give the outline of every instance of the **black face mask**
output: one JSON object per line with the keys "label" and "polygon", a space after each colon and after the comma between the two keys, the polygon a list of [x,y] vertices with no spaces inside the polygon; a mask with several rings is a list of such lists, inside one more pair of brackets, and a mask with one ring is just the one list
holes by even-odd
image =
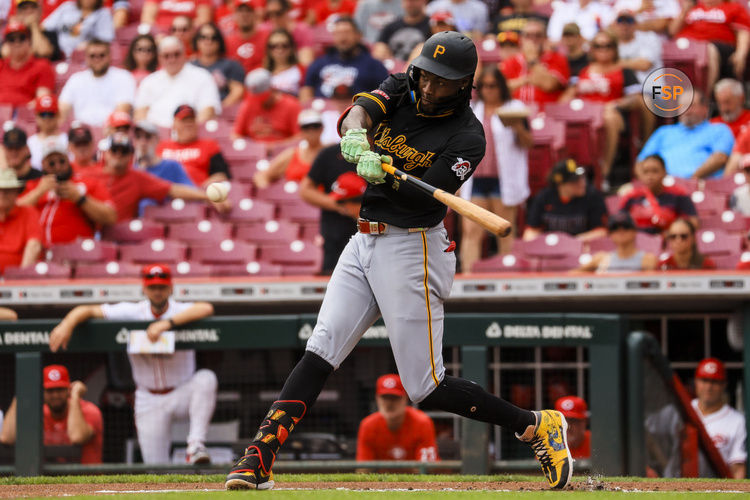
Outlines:
{"label": "black face mask", "polygon": [[428,113],[420,109],[419,73],[420,69],[410,65],[407,71],[407,85],[412,102],[417,103],[418,111],[418,115],[429,117],[441,117],[455,112],[463,108],[467,107],[471,96],[471,85],[467,85],[465,89],[459,91],[456,95],[445,98],[435,105],[435,109]]}

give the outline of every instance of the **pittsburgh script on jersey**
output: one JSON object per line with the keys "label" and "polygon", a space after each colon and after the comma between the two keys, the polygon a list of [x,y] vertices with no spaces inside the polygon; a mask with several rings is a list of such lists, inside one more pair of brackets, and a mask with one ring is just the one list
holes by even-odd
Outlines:
{"label": "pittsburgh script on jersey", "polygon": [[376,131],[374,144],[404,161],[403,170],[409,171],[419,167],[430,168],[435,152],[421,152],[406,144],[406,137],[402,134],[396,135],[395,137],[391,135],[391,128],[381,124],[381,126]]}

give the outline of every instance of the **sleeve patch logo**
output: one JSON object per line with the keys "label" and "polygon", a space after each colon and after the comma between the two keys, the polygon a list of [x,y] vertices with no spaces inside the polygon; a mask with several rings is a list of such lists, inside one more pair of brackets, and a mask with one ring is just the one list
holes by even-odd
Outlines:
{"label": "sleeve patch logo", "polygon": [[460,157],[458,157],[457,161],[453,166],[452,164],[451,170],[455,172],[456,176],[462,181],[464,181],[466,176],[468,175],[471,169],[471,166],[469,161],[464,160]]}
{"label": "sleeve patch logo", "polygon": [[386,93],[383,91],[379,89],[376,89],[372,91],[372,93],[381,96],[387,100],[390,100],[390,96]]}

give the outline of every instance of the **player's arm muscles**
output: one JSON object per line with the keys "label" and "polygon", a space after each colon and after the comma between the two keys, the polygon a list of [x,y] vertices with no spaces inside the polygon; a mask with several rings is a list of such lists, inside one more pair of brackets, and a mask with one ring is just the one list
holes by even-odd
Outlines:
{"label": "player's arm muscles", "polygon": [[179,327],[188,323],[214,315],[214,309],[213,305],[207,302],[197,302],[188,308],[174,315],[171,319],[175,327]]}
{"label": "player's arm muscles", "polygon": [[52,352],[56,352],[60,347],[66,349],[74,329],[80,324],[92,318],[104,318],[104,314],[100,305],[79,305],[72,309],[52,331],[50,335],[49,345]]}
{"label": "player's arm muscles", "polygon": [[365,108],[355,104],[350,108],[341,122],[339,130],[341,136],[343,137],[349,129],[363,129],[370,130],[373,124],[373,121]]}
{"label": "player's arm muscles", "polygon": [[73,445],[81,445],[85,444],[94,436],[95,432],[94,428],[86,421],[81,405],[82,397],[86,390],[85,385],[79,381],[74,381],[71,385],[71,394],[69,401],[67,424],[67,432],[68,438]]}
{"label": "player's arm muscles", "polygon": [[354,104],[343,113],[338,124],[339,132],[342,137],[350,129],[362,129],[371,130],[373,125],[380,122],[391,113],[406,90],[405,75],[396,76],[391,75],[382,82],[377,89],[370,92],[361,92],[355,96]]}
{"label": "player's arm muscles", "polygon": [[743,463],[736,463],[730,464],[730,474],[732,478],[737,479],[745,479],[746,475],[746,465],[743,461]]}

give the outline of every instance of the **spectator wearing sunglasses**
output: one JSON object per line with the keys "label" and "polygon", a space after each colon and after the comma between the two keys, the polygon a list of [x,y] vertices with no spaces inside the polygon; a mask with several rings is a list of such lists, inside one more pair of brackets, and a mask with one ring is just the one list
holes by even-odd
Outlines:
{"label": "spectator wearing sunglasses", "polygon": [[90,128],[86,125],[80,122],[73,122],[68,133],[68,146],[71,165],[74,171],[84,174],[91,171],[101,168],[97,157],[98,149],[93,140],[93,136]]}
{"label": "spectator wearing sunglasses", "polygon": [[4,30],[3,52],[8,54],[0,59],[0,104],[9,104],[15,106],[25,106],[39,96],[52,93],[55,86],[55,76],[51,65],[48,60],[35,57],[32,50],[29,28],[25,24],[15,21],[9,21]]}
{"label": "spectator wearing sunglasses", "polygon": [[129,71],[111,65],[110,43],[99,40],[93,40],[88,42],[85,50],[87,69],[71,75],[65,84],[60,94],[59,103],[61,116],[63,120],[70,116],[74,119],[91,126],[100,127],[104,125],[109,115],[115,111],[130,113],[134,102],[136,85],[135,80]]}
{"label": "spectator wearing sunglasses", "polygon": [[74,51],[84,46],[85,42],[95,39],[109,42],[114,39],[114,24],[110,10],[103,6],[103,0],[78,0],[63,3],[45,19],[42,25],[44,29],[58,32],[58,39],[61,50],[69,57]]}
{"label": "spectator wearing sunglasses", "polygon": [[271,74],[267,69],[259,68],[249,73],[245,80],[248,93],[243,102],[238,113],[233,131],[233,138],[245,137],[268,143],[273,143],[289,139],[295,136],[299,131],[297,120],[301,108],[297,98],[274,89],[271,84]]}
{"label": "spectator wearing sunglasses", "polygon": [[179,15],[174,18],[169,29],[169,35],[176,37],[182,42],[185,49],[186,56],[192,59],[194,48],[192,43],[195,32],[193,22],[190,17],[183,15]]}
{"label": "spectator wearing sunglasses", "polygon": [[269,29],[260,27],[258,23],[258,18],[255,11],[254,0],[236,0],[234,9],[233,18],[236,29],[231,30],[224,30],[226,37],[226,52],[229,57],[241,63],[246,73],[261,66],[265,52],[265,45]]}
{"label": "spectator wearing sunglasses", "polygon": [[634,70],[639,83],[643,82],[651,71],[662,66],[662,42],[658,35],[651,31],[642,31],[637,27],[635,14],[629,10],[619,11],[612,28],[618,40],[619,62],[623,68]]}
{"label": "spectator wearing sunglasses", "polygon": [[137,87],[145,77],[157,70],[158,63],[156,42],[151,34],[137,35],[130,44],[127,54],[123,63],[124,68],[129,71],[135,80]]}
{"label": "spectator wearing sunglasses", "polygon": [[289,0],[266,0],[265,14],[267,21],[262,24],[261,28],[269,32],[276,29],[284,29],[291,33],[294,39],[298,51],[297,56],[300,63],[306,67],[310,65],[315,57],[313,47],[315,40],[314,34],[312,29],[307,23],[297,21],[291,17],[291,5]]}
{"label": "spectator wearing sunglasses", "polygon": [[290,33],[282,29],[276,29],[269,35],[266,44],[265,55],[263,59],[263,67],[271,73],[271,84],[273,88],[296,97],[304,82],[305,69],[297,61],[295,42]]}
{"label": "spectator wearing sunglasses", "polygon": [[579,27],[575,22],[565,24],[563,28],[560,46],[564,48],[570,70],[570,85],[575,86],[578,81],[578,76],[583,69],[590,63],[589,55],[586,51],[586,40],[581,36],[581,32]]}
{"label": "spectator wearing sunglasses", "polygon": [[31,167],[42,170],[42,156],[43,146],[48,140],[59,141],[63,146],[67,147],[67,134],[61,130],[61,121],[58,106],[57,98],[53,95],[45,95],[38,98],[35,105],[35,116],[37,132],[29,137],[27,142],[31,155]]}
{"label": "spectator wearing sunglasses", "polygon": [[141,13],[141,23],[150,26],[156,25],[165,30],[171,26],[175,18],[179,16],[187,16],[194,24],[198,26],[212,21],[213,13],[212,4],[210,0],[147,0],[143,5]]}
{"label": "spectator wearing sunglasses", "polygon": [[[65,56],[60,49],[56,32],[42,29],[41,24],[43,11],[38,0],[14,0],[10,2],[16,7],[15,14],[11,17],[27,26],[30,31],[32,51],[36,57],[43,57],[53,61],[63,60]],[[48,2],[44,2],[44,6],[48,7]]]}
{"label": "spectator wearing sunglasses", "polygon": [[197,31],[193,39],[192,44],[195,56],[191,63],[208,71],[212,74],[218,88],[223,107],[230,107],[240,102],[244,94],[244,83],[245,72],[242,66],[236,61],[226,57],[226,47],[224,39],[216,24],[210,23],[201,26]]}
{"label": "spectator wearing sunglasses", "polygon": [[710,257],[704,256],[698,251],[696,239],[696,228],[693,223],[685,219],[679,219],[671,224],[665,236],[669,253],[667,257],[663,258],[658,265],[658,269],[663,270],[674,270],[701,269],[705,270],[716,269],[716,265]]}

